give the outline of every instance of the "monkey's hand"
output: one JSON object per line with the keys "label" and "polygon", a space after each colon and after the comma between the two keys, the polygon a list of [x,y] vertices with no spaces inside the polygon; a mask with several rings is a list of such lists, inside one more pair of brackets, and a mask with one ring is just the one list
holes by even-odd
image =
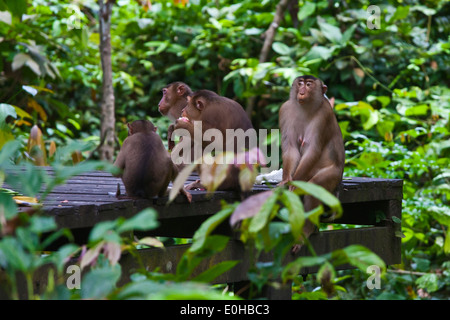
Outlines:
{"label": "monkey's hand", "polygon": [[280,182],[276,185],[278,186],[283,186],[293,180],[291,179],[287,178],[289,179],[284,179]]}
{"label": "monkey's hand", "polygon": [[180,193],[181,193],[185,196],[189,203],[191,203],[192,199],[192,197],[191,193],[187,192],[183,187],[180,191]]}
{"label": "monkey's hand", "polygon": [[172,124],[168,127],[168,134],[167,132],[168,138],[168,148],[170,151],[174,148],[175,144],[172,138],[173,132],[175,128],[175,126],[176,125]]}

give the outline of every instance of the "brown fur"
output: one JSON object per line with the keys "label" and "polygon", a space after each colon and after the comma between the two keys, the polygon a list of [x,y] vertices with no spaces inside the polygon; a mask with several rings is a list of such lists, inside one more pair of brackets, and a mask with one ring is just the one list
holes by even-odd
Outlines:
{"label": "brown fur", "polygon": [[186,84],[182,82],[175,82],[168,85],[162,89],[163,95],[158,105],[160,113],[168,117],[173,123],[169,125],[168,132],[168,146],[169,150],[173,149],[175,145],[174,141],[172,141],[172,135],[174,128],[174,122],[181,116],[182,110],[186,107],[187,103],[187,98],[192,92],[191,88]]}
{"label": "brown fur", "polygon": [[[290,99],[283,104],[279,112],[279,121],[282,139],[283,179],[282,184],[294,180],[308,181],[322,186],[330,192],[334,192],[336,188],[342,180],[345,161],[345,152],[342,134],[328,99],[324,97],[327,88],[320,79],[310,76],[296,78],[291,88]],[[315,198],[310,196],[304,196],[305,210],[309,211],[319,205],[319,201]],[[304,232],[307,237],[314,229],[310,223],[305,228]]]}
{"label": "brown fur", "polygon": [[[177,167],[173,163],[159,136],[156,132],[156,128],[150,121],[144,120],[137,120],[128,125],[129,131],[129,135],[124,141],[121,149],[114,164],[118,168],[122,169],[121,177],[128,197],[151,198],[157,196],[164,196],[167,190],[169,183],[175,179],[178,173]],[[188,200],[191,200],[187,194]]]}
{"label": "brown fur", "polygon": [[[202,121],[202,134],[209,129],[216,129],[220,130],[224,138],[223,145],[223,149],[225,152],[227,143],[226,138],[226,129],[241,129],[245,131],[253,128],[250,120],[241,105],[235,101],[225,97],[220,96],[212,91],[206,90],[200,90],[193,93],[188,99],[188,103],[186,107],[182,112],[182,116],[188,118],[189,122],[176,120],[175,129],[187,129],[192,137],[194,137],[194,121]],[[239,190],[239,182],[238,178],[239,170],[233,167],[229,171],[226,180],[219,186],[218,190]],[[210,142],[208,141],[203,141],[202,148],[202,152]],[[235,149],[234,152],[244,151]]]}

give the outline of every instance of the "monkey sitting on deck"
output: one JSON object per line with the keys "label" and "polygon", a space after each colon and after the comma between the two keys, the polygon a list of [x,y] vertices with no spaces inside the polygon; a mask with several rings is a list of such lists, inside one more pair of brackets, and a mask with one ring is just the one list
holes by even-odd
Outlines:
{"label": "monkey sitting on deck", "polygon": [[[290,97],[281,107],[279,113],[279,121],[282,138],[283,179],[281,185],[293,180],[300,180],[315,183],[325,188],[329,192],[333,193],[342,180],[345,161],[345,152],[342,134],[329,100],[325,96],[327,88],[320,79],[307,75],[295,79],[291,88]],[[317,207],[320,203],[317,199],[311,196],[304,196],[304,203],[305,211],[309,211]],[[314,227],[308,219],[304,227],[304,236],[307,237],[314,232]]]}
{"label": "monkey sitting on deck", "polygon": [[[333,193],[342,180],[345,161],[345,152],[342,134],[329,101],[324,95],[327,89],[320,79],[310,76],[302,76],[295,79],[292,86],[289,100],[282,105],[279,111],[279,121],[281,133],[283,169],[282,174],[282,180],[278,185],[283,185],[291,181],[299,180],[314,183]],[[273,191],[270,190],[251,196],[240,204],[242,210],[236,210],[230,219],[230,224],[235,227],[239,221],[256,215],[265,201],[272,195]],[[293,246],[292,253],[296,254],[300,250],[303,241],[315,231],[315,226],[307,219],[303,228],[303,239],[298,239],[298,244]],[[320,202],[312,196],[307,195],[303,197],[304,208],[307,213],[318,206]]]}
{"label": "monkey sitting on deck", "polygon": [[[156,132],[157,128],[149,120],[137,120],[128,125],[128,136],[124,141],[114,165],[122,170],[121,178],[125,186],[127,196],[133,198],[133,197],[150,199],[156,196],[163,197],[166,193],[169,182],[174,180],[178,174],[178,169],[173,163],[168,152],[165,148],[160,137]],[[190,203],[193,196],[183,189],[181,191],[186,197]]]}

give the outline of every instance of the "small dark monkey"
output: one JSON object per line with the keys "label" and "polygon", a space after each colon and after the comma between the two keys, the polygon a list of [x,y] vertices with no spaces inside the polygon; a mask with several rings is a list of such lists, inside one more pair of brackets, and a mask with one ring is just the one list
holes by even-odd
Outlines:
{"label": "small dark monkey", "polygon": [[[173,163],[159,136],[156,132],[157,128],[149,120],[137,120],[128,125],[129,132],[128,136],[124,141],[114,165],[122,170],[121,178],[125,186],[126,192],[128,197],[151,198],[157,196],[161,197],[165,195],[169,183],[175,179],[178,173],[177,167]],[[182,190],[190,203],[191,195]]]}
{"label": "small dark monkey", "polygon": [[[239,149],[235,140],[233,150],[227,150],[227,146],[232,142],[226,140],[226,135],[227,129],[232,129],[234,130],[241,129],[245,132],[249,129],[253,129],[251,121],[240,104],[233,100],[219,95],[214,92],[207,90],[199,90],[188,96],[188,102],[182,113],[182,117],[176,121],[175,129],[186,129],[190,134],[194,138],[194,121],[202,121],[202,135],[209,129],[218,129],[221,133],[223,138],[223,151],[231,151],[235,153],[244,151]],[[218,190],[239,190],[239,183],[238,176],[240,171],[236,168],[232,168],[227,176],[226,180],[219,186]],[[202,153],[209,144],[208,141],[203,141]],[[248,146],[243,146],[248,149]]]}
{"label": "small dark monkey", "polygon": [[163,96],[158,104],[158,108],[160,113],[168,117],[173,123],[169,126],[168,131],[168,144],[169,150],[172,150],[175,144],[172,140],[172,135],[174,128],[174,121],[180,117],[183,109],[187,104],[187,96],[193,93],[188,85],[182,82],[175,82],[168,85],[162,89]]}
{"label": "small dark monkey", "polygon": [[[308,181],[319,185],[333,193],[342,179],[345,162],[345,153],[343,139],[341,131],[329,102],[325,95],[327,88],[320,79],[308,75],[295,78],[290,93],[290,98],[282,106],[279,112],[279,121],[282,139],[283,179],[281,185],[293,180]],[[304,201],[305,210],[309,211],[321,204],[315,197],[305,196]],[[310,222],[305,224],[304,233],[307,238],[315,229]]]}

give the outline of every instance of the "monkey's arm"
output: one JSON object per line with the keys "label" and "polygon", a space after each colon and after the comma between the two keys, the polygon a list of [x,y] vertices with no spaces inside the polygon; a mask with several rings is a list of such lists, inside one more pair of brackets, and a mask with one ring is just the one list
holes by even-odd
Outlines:
{"label": "monkey's arm", "polygon": [[125,163],[127,151],[126,152],[127,146],[125,142],[126,142],[125,140],[120,151],[114,163],[114,167],[115,166],[122,170],[121,171],[120,173],[115,176],[120,177],[121,177],[124,169],[125,167]]}
{"label": "monkey's arm", "polygon": [[308,181],[312,174],[314,167],[320,159],[321,148],[313,140],[310,145],[307,149],[301,159],[299,164],[295,170],[292,180]]}
{"label": "monkey's arm", "polygon": [[283,179],[280,185],[284,184],[293,179],[293,174],[301,158],[300,153],[297,147],[296,146],[292,146],[289,144],[285,147],[283,147],[283,153],[282,157],[283,161]]}
{"label": "monkey's arm", "polygon": [[172,137],[173,133],[173,132],[175,129],[175,124],[171,124],[168,128],[167,136],[168,140],[168,149],[171,150],[174,148],[175,144],[175,143]]}

